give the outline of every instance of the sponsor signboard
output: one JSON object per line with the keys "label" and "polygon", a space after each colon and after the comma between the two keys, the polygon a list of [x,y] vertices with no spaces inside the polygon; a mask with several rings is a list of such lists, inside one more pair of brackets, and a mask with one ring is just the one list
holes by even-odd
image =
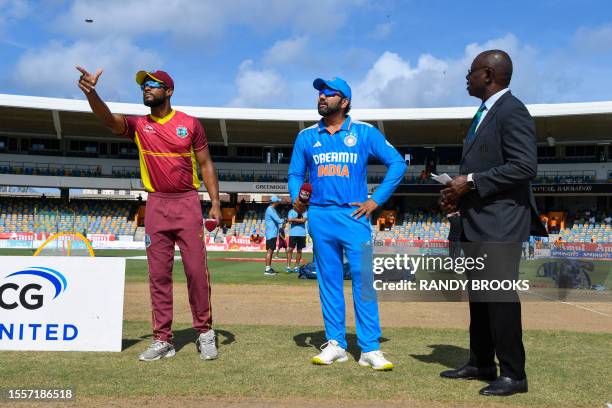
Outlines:
{"label": "sponsor signboard", "polygon": [[124,258],[7,256],[2,259],[0,270],[0,350],[98,351],[121,352],[125,263]]}

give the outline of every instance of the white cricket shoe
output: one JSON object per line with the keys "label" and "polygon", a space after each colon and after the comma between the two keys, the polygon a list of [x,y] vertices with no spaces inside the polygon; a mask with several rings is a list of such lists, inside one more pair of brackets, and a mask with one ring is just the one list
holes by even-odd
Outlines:
{"label": "white cricket shoe", "polygon": [[330,340],[323,344],[320,349],[323,350],[318,355],[314,356],[311,360],[312,363],[316,365],[329,365],[336,361],[340,362],[344,362],[348,361],[348,357],[346,351],[342,347],[338,346],[338,342],[334,340]]}
{"label": "white cricket shoe", "polygon": [[139,361],[154,361],[158,360],[162,358],[167,358],[174,357],[176,353],[174,348],[172,344],[168,342],[156,339],[155,339],[143,353],[139,357]]}
{"label": "white cricket shoe", "polygon": [[393,370],[394,365],[384,357],[383,352],[379,350],[368,352],[362,352],[360,358],[358,362],[361,366],[367,367],[371,366],[374,370],[381,371],[389,371]]}

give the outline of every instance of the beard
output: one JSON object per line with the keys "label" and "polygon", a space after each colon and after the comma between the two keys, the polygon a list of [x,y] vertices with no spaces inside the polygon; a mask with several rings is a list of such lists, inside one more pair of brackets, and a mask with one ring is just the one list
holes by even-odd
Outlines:
{"label": "beard", "polygon": [[326,106],[319,106],[318,104],[318,113],[323,117],[331,116],[332,115],[336,113],[340,110],[340,104],[339,102],[334,105],[327,104]]}
{"label": "beard", "polygon": [[143,97],[143,101],[144,105],[153,108],[153,107],[157,107],[163,105],[166,99],[165,96],[155,97],[154,95],[152,99],[147,100],[147,99]]}

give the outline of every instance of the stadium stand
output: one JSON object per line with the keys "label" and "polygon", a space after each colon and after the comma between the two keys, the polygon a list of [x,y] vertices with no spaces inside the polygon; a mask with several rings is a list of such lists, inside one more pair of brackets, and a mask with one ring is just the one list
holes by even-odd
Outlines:
{"label": "stadium stand", "polygon": [[415,211],[405,213],[398,216],[398,222],[390,230],[380,231],[375,231],[376,239],[424,240],[443,240],[447,239],[449,230],[449,223],[445,216],[438,212],[428,212],[424,210],[413,210]]}
{"label": "stadium stand", "polygon": [[3,198],[0,201],[0,232],[35,232],[39,233],[72,232],[70,231],[103,234],[126,235],[134,235],[136,228],[136,222],[128,218],[133,212],[134,203],[122,201],[98,200],[74,200],[66,204],[57,199]]}
{"label": "stadium stand", "polygon": [[594,211],[586,210],[572,217],[568,217],[567,222],[568,227],[561,230],[559,236],[566,242],[583,242],[606,243],[612,243],[612,214],[599,213]]}
{"label": "stadium stand", "polygon": [[[47,233],[71,231],[99,234],[134,235],[138,226],[134,218],[134,202],[115,200],[75,200],[65,203],[58,199],[14,198],[2,197],[0,201],[0,233],[25,232]],[[408,240],[446,240],[450,228],[448,221],[440,212],[423,209],[415,209],[397,215],[396,223],[388,229],[380,230],[373,224],[373,238],[381,240],[387,239]],[[581,242],[612,243],[612,213],[597,212],[586,210],[574,215],[568,215],[558,223],[562,226],[557,236],[565,242]],[[265,212],[267,203],[248,203],[248,208],[241,218],[236,217],[235,222],[224,230],[214,231],[207,234],[221,241],[227,236],[236,235],[246,237],[256,234],[265,235]],[[285,220],[290,206],[285,205],[279,208],[279,215]],[[211,206],[204,202],[202,208],[205,219]]]}
{"label": "stadium stand", "polygon": [[[107,174],[103,173],[100,166],[80,164],[8,161],[0,161],[0,174],[36,175],[43,176],[97,177],[129,178],[134,179],[140,178],[140,168],[136,166],[112,166],[112,171]],[[612,182],[612,172],[598,181],[595,170],[575,170],[573,171],[540,171],[532,184],[567,184],[607,182]],[[241,169],[218,169],[218,177],[220,182],[287,182],[287,170],[256,170],[239,168]],[[407,171],[402,181],[403,184],[437,184],[431,177],[431,172],[423,171]],[[371,171],[368,175],[368,183],[379,184],[384,180],[385,172]],[[448,173],[453,177],[453,173]]]}

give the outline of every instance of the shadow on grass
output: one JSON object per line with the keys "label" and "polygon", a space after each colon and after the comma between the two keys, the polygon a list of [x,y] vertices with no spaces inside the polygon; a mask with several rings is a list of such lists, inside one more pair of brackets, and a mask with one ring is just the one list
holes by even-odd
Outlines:
{"label": "shadow on grass", "polygon": [[[293,339],[298,347],[313,348],[318,351],[320,347],[326,342],[325,331],[320,331],[296,334]],[[361,351],[358,345],[358,341],[357,336],[353,333],[347,333],[346,338],[348,346],[347,348],[347,352],[352,355],[355,360],[359,360]],[[389,339],[383,337],[379,338],[381,343],[388,341]]]}
{"label": "shadow on grass", "polygon": [[121,351],[124,351],[128,349],[141,341],[141,339],[122,339],[122,342]]}
{"label": "shadow on grass", "polygon": [[[175,349],[177,352],[187,345],[191,344],[195,347],[195,343],[198,337],[198,334],[196,330],[192,328],[182,329],[173,331],[173,342]],[[215,333],[217,338],[217,345],[228,345],[235,342],[235,335],[231,332],[224,330],[215,329]],[[153,335],[151,334],[146,334],[137,339],[122,339],[122,352],[129,348],[145,339],[152,339]]]}
{"label": "shadow on grass", "polygon": [[469,350],[465,348],[452,345],[438,344],[428,345],[428,347],[432,349],[431,354],[425,355],[419,355],[411,354],[412,357],[422,362],[429,363],[440,364],[450,368],[456,368],[464,364],[469,359]]}
{"label": "shadow on grass", "polygon": [[[198,337],[198,334],[196,330],[192,328],[183,329],[174,331],[174,341],[175,350],[178,352],[184,347],[190,344],[195,348],[196,347],[195,343]],[[215,333],[217,337],[217,346],[228,345],[235,342],[235,335],[229,331],[223,330],[215,329]]]}

